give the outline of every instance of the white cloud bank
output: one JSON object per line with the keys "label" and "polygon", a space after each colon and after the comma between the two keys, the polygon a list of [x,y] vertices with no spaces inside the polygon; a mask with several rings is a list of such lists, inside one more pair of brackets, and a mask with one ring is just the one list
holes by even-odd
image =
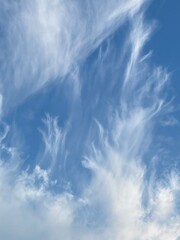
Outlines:
{"label": "white cloud bank", "polygon": [[[119,104],[113,112],[114,117],[109,116],[109,126],[106,130],[99,124],[99,147],[93,146],[90,154],[86,156],[83,162],[84,167],[90,170],[92,174],[91,180],[82,191],[80,197],[68,192],[56,193],[52,191],[54,182],[52,182],[49,173],[49,169],[43,170],[37,165],[32,173],[22,170],[12,163],[17,161],[17,154],[4,143],[9,129],[4,123],[0,137],[2,154],[4,150],[8,155],[9,161],[4,161],[8,157],[1,154],[0,175],[0,239],[15,240],[26,240],[30,239],[39,240],[77,240],[164,240],[178,240],[180,235],[180,218],[178,206],[178,197],[180,189],[179,176],[173,171],[163,182],[154,178],[153,169],[148,180],[145,176],[147,172],[142,160],[146,151],[152,141],[152,130],[155,119],[163,107],[163,100],[161,94],[168,77],[167,73],[160,68],[151,69],[148,65],[148,61],[142,54],[142,47],[148,39],[151,32],[151,26],[146,25],[143,16],[143,1],[89,1],[34,1],[0,1],[2,6],[0,23],[5,37],[1,42],[1,65],[2,75],[1,90],[3,97],[4,111],[8,111],[12,101],[10,97],[15,91],[14,100],[16,104],[49,81],[69,72],[75,63],[83,58],[110,33],[126,20],[130,21],[129,35],[124,47],[124,53],[126,60],[123,85]],[[48,117],[46,121],[47,131],[42,131],[43,140],[45,144],[45,154],[49,153],[53,161],[58,161],[58,152],[62,145],[62,133],[58,126],[57,119]],[[4,56],[8,46],[8,57]],[[5,11],[10,12],[7,17]],[[108,113],[104,116],[108,118]]]}

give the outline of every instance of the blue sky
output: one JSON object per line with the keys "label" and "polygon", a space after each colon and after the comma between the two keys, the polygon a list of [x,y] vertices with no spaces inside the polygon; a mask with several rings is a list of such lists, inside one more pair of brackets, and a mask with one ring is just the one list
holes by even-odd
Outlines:
{"label": "blue sky", "polygon": [[77,0],[59,1],[42,0],[22,1],[0,0],[0,81],[0,239],[15,240],[33,239],[54,240],[60,239],[69,240],[117,240],[121,239],[128,240],[180,240],[180,180],[179,176],[180,162],[180,121],[179,95],[180,53],[180,29],[178,28],[180,3],[176,0],[172,1],[162,0],[158,1],[140,0]]}
{"label": "blue sky", "polygon": [[[164,126],[159,133],[164,135],[166,139],[171,137],[171,143],[169,147],[170,155],[168,158],[172,158],[171,162],[175,161],[179,168],[179,133],[178,120],[180,116],[179,107],[179,78],[180,70],[179,65],[180,49],[178,44],[180,36],[180,31],[178,27],[176,27],[179,20],[179,16],[178,12],[180,5],[178,1],[173,1],[173,4],[168,1],[162,1],[158,2],[158,3],[154,1],[147,12],[150,18],[154,18],[157,22],[157,29],[153,35],[151,40],[147,46],[148,47],[153,50],[153,63],[158,64],[165,66],[171,75],[170,85],[168,85],[168,89],[167,93],[168,97],[173,103],[174,112],[173,110],[170,118],[168,114],[165,118],[165,122],[168,117],[172,120],[169,123],[170,127]],[[167,160],[168,165],[169,160]]]}

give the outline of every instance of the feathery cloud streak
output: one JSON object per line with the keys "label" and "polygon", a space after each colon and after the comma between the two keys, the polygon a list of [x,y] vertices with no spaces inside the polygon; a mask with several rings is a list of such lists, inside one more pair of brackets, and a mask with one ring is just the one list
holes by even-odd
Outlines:
{"label": "feathery cloud streak", "polygon": [[75,67],[75,65],[97,46],[107,36],[127,19],[129,15],[133,15],[137,11],[141,5],[143,1],[104,1],[103,5],[100,1],[62,1],[58,0],[51,2],[47,0],[43,1],[6,1],[1,0],[1,17],[0,21],[1,27],[1,40],[0,44],[1,54],[0,63],[1,69],[1,93],[3,97],[4,107],[5,112],[13,105],[18,103],[31,94],[36,91],[49,81],[61,78]]}
{"label": "feathery cloud streak", "polygon": [[[102,117],[109,119],[105,125],[96,120],[99,131],[99,137],[93,145],[92,139],[87,137],[86,141],[90,151],[84,153],[83,166],[91,173],[91,177],[77,196],[73,191],[54,192],[54,186],[58,184],[52,177],[53,168],[61,159],[60,151],[65,149],[68,136],[76,137],[68,134],[71,128],[59,129],[58,120],[48,116],[44,121],[46,129],[40,129],[45,147],[44,152],[41,157],[50,159],[52,163],[45,169],[37,165],[31,173],[12,163],[20,160],[17,149],[10,148],[6,141],[9,129],[6,123],[2,124],[2,129],[0,137],[1,149],[1,154],[0,177],[0,238],[5,239],[53,239],[86,239],[111,239],[115,240],[124,239],[129,240],[142,239],[177,240],[180,235],[180,217],[178,213],[179,177],[175,171],[168,175],[165,181],[157,180],[153,169],[147,175],[147,167],[144,158],[153,138],[153,127],[159,114],[164,106],[163,90],[168,78],[166,71],[159,67],[152,67],[148,56],[143,56],[143,47],[153,30],[151,24],[146,23],[144,16],[145,1],[85,1],[35,1],[1,1],[2,5],[0,23],[2,35],[1,46],[1,70],[2,74],[1,89],[2,116],[8,113],[12,106],[16,105],[48,83],[57,79],[66,79],[66,75],[72,73],[79,63],[83,64],[83,60],[109,36],[115,32],[123,23],[128,25],[125,41],[118,53],[114,53],[111,40],[106,52],[101,52],[96,60],[97,72],[103,76],[102,70],[110,69],[110,82],[119,87],[117,91],[118,99],[116,103],[112,101],[111,111],[107,108]],[[80,70],[77,84],[81,85],[83,81]],[[90,78],[96,78],[93,71],[90,71]],[[109,56],[113,57],[113,61],[109,61]],[[71,121],[72,127],[76,128]]]}

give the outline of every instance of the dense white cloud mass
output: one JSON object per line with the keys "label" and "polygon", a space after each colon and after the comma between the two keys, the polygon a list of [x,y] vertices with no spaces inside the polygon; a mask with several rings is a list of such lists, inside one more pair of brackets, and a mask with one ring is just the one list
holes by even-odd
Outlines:
{"label": "dense white cloud mass", "polygon": [[[121,85],[118,104],[112,104],[112,111],[105,112],[103,116],[108,119],[108,126],[104,127],[100,122],[96,121],[99,134],[97,145],[87,138],[90,150],[84,156],[83,165],[91,174],[89,181],[84,183],[80,193],[76,194],[69,190],[61,191],[56,190],[59,183],[52,176],[57,162],[61,161],[61,153],[65,150],[66,138],[71,128],[66,126],[61,130],[58,125],[58,119],[47,115],[44,121],[44,129],[40,129],[44,149],[38,156],[38,163],[32,171],[21,169],[22,157],[20,153],[24,149],[16,149],[7,142],[10,127],[1,121],[0,132],[0,239],[15,240],[60,240],[120,240],[178,240],[180,236],[180,219],[178,198],[180,193],[180,182],[178,174],[173,170],[163,181],[156,178],[153,167],[148,173],[147,167],[143,160],[153,138],[153,128],[156,119],[165,105],[162,93],[169,76],[163,68],[150,66],[149,54],[143,56],[142,49],[154,28],[144,20],[144,12],[147,1],[139,0],[87,0],[83,1],[59,0],[44,0],[20,1],[0,0],[0,32],[2,36],[0,43],[0,69],[1,73],[0,96],[0,115],[6,115],[11,108],[16,106],[26,98],[42,88],[45,84],[58,79],[62,80],[65,76],[74,74],[74,69],[96,48],[111,34],[119,27],[124,24],[129,24],[126,40],[122,43],[123,52],[114,54],[113,61],[107,61],[106,67],[114,70],[120,61],[123,69],[118,70],[119,76],[111,74],[112,82],[121,81]],[[103,52],[97,59],[97,67],[103,60]],[[80,85],[81,79],[80,75],[74,85]],[[42,162],[46,162],[46,168],[41,167]]]}

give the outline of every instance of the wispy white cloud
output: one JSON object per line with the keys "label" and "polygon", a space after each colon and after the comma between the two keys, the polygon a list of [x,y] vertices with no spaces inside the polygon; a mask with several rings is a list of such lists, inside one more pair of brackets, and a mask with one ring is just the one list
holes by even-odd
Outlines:
{"label": "wispy white cloud", "polygon": [[[147,174],[147,169],[143,159],[153,139],[153,126],[164,105],[163,90],[169,76],[163,68],[150,66],[148,58],[143,56],[143,46],[149,39],[152,29],[151,24],[147,24],[143,15],[145,1],[99,1],[34,1],[27,1],[1,2],[2,6],[1,12],[5,15],[5,9],[9,10],[14,18],[13,23],[7,15],[6,20],[0,19],[0,23],[3,28],[7,24],[5,31],[5,42],[9,48],[9,58],[5,58],[2,65],[3,77],[1,90],[3,95],[4,108],[8,110],[11,101],[10,97],[15,90],[15,96],[14,100],[16,104],[51,80],[69,73],[73,75],[74,65],[86,56],[111,33],[127,19],[129,24],[129,29],[123,51],[123,70],[117,79],[117,74],[111,76],[112,81],[121,81],[122,88],[120,92],[118,104],[112,104],[113,113],[105,112],[103,116],[108,119],[106,127],[97,121],[99,138],[96,144],[86,139],[90,147],[90,152],[85,154],[83,165],[92,174],[89,182],[84,184],[78,195],[65,191],[55,191],[54,187],[59,184],[51,179],[52,170],[60,160],[58,153],[66,148],[65,139],[66,135],[64,130],[59,128],[58,119],[48,115],[44,121],[44,126],[41,130],[44,150],[40,157],[39,164],[46,158],[51,161],[46,167],[37,165],[33,170],[21,170],[19,165],[12,166],[13,161],[17,161],[17,155],[11,154],[9,163],[1,155],[0,173],[0,238],[11,240],[37,239],[50,240],[64,239],[91,240],[117,240],[121,239],[130,240],[156,240],[178,240],[180,235],[180,217],[178,207],[178,196],[180,189],[180,181],[177,172],[169,173],[164,180],[157,179],[153,169]],[[0,144],[10,152],[11,148],[4,141],[7,136],[8,128],[4,124],[0,136]],[[118,70],[121,52],[113,58],[113,62],[107,62],[108,66]],[[1,43],[2,54],[5,54],[2,47],[4,43]],[[102,52],[97,61],[101,61]]]}
{"label": "wispy white cloud", "polygon": [[45,119],[43,120],[44,124],[44,129],[40,129],[40,133],[41,132],[44,144],[44,156],[41,155],[41,157],[40,162],[44,161],[45,158],[48,158],[49,162],[48,164],[50,167],[50,169],[53,169],[55,167],[55,163],[58,161],[58,157],[60,157],[60,152],[61,154],[64,150],[64,144],[66,135],[66,131],[62,132],[58,125],[58,117],[54,118],[48,115],[47,115]]}
{"label": "wispy white cloud", "polygon": [[1,80],[1,93],[4,99],[4,110],[6,113],[11,106],[20,102],[48,82],[62,77],[68,73],[90,52],[106,37],[125,21],[129,16],[134,14],[141,6],[143,1],[135,1],[131,0],[125,1],[121,0],[115,1],[104,1],[103,5],[100,1],[62,1],[58,0],[51,2],[49,0],[41,1],[34,0],[30,2],[28,1],[5,1],[1,0],[0,22],[2,31],[2,36],[0,46],[1,56],[0,60]]}
{"label": "wispy white cloud", "polygon": [[169,117],[161,121],[162,126],[166,126],[164,127],[169,126],[175,126],[179,125],[179,122],[175,117],[171,116],[173,117]]}

